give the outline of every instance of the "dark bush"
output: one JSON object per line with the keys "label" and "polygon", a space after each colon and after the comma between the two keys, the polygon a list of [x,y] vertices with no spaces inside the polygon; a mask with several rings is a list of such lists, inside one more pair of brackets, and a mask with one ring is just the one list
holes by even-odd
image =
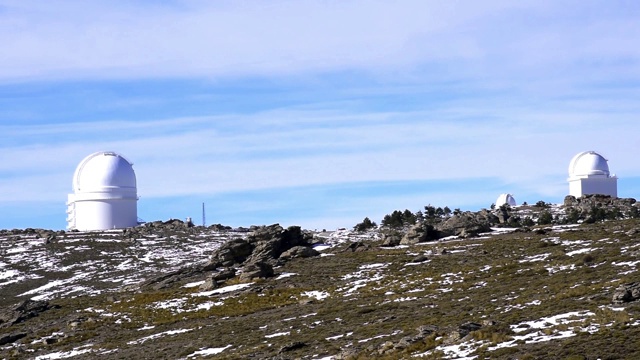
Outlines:
{"label": "dark bush", "polygon": [[538,223],[540,225],[544,225],[551,224],[553,221],[553,216],[550,212],[546,210],[539,214]]}
{"label": "dark bush", "polygon": [[368,217],[365,217],[362,222],[359,223],[354,226],[354,230],[359,232],[363,232],[373,228],[377,227],[377,224],[369,219]]}

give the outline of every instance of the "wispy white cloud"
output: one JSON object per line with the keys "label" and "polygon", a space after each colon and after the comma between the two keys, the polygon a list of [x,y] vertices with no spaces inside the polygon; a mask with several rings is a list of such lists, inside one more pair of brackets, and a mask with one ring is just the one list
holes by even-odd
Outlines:
{"label": "wispy white cloud", "polygon": [[[511,77],[517,74],[522,78],[533,79],[554,69],[557,74],[570,72],[575,68],[597,68],[603,63],[619,62],[608,68],[610,72],[633,71],[637,77],[639,49],[634,43],[640,34],[637,26],[638,10],[629,2],[574,2],[514,1],[452,2],[407,0],[393,2],[356,0],[344,1],[252,1],[238,2],[180,1],[158,4],[145,2],[121,3],[102,3],[78,1],[53,1],[45,3],[32,1],[0,1],[0,41],[7,50],[0,59],[0,78],[7,80],[38,78],[107,78],[203,76],[213,79],[249,75],[295,74],[347,70],[369,71],[384,76],[386,71],[395,70],[394,76],[405,76],[424,66],[435,66],[430,76],[440,79],[463,78]],[[600,79],[601,71],[590,75]]]}
{"label": "wispy white cloud", "polygon": [[[3,149],[6,160],[0,166],[0,173],[17,175],[3,180],[5,190],[27,186],[30,192],[21,195],[28,200],[60,198],[60,193],[50,190],[66,188],[74,168],[84,155],[100,149],[116,149],[133,161],[138,174],[141,194],[147,197],[174,196],[314,185],[376,181],[459,179],[492,177],[524,186],[529,184],[543,191],[546,185],[539,180],[554,177],[563,182],[568,162],[573,154],[582,150],[595,148],[611,158],[612,170],[628,176],[640,176],[640,169],[628,149],[635,147],[636,139],[627,135],[640,129],[626,119],[608,121],[606,115],[583,120],[569,114],[565,122],[556,118],[546,121],[546,115],[525,115],[521,120],[510,120],[511,113],[492,113],[493,120],[463,120],[468,115],[448,109],[444,112],[331,114],[320,115],[314,111],[278,111],[222,119],[221,123],[232,122],[237,124],[234,132],[217,131],[215,119],[202,118],[128,123],[121,123],[123,131],[115,131],[115,138],[108,135],[51,145],[31,144]],[[113,123],[72,124],[66,134],[63,126],[55,128],[59,137],[67,138],[79,131],[87,133],[107,131]],[[50,125],[21,128],[21,136],[46,132]],[[31,182],[40,181],[43,185],[46,178],[47,187],[35,186]],[[547,183],[548,187],[558,191],[556,183]],[[618,139],[614,142],[604,141],[612,138]],[[368,121],[369,117],[379,120]]]}

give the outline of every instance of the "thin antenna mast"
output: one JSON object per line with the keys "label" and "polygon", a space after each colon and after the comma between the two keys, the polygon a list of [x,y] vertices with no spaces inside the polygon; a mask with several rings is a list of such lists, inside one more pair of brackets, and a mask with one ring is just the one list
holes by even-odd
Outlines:
{"label": "thin antenna mast", "polygon": [[206,226],[205,209],[205,204],[203,201],[202,206],[202,226],[204,227]]}

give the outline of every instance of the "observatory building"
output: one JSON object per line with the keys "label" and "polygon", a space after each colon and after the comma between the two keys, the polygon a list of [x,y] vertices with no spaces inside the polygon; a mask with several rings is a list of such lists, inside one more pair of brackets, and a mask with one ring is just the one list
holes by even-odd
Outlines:
{"label": "observatory building", "polygon": [[495,203],[496,208],[498,208],[503,205],[516,206],[517,204],[515,199],[513,195],[506,193],[502,193],[497,199]]}
{"label": "observatory building", "polygon": [[593,151],[586,151],[578,154],[573,157],[569,165],[569,176],[568,180],[569,184],[570,195],[577,197],[592,194],[608,195],[612,197],[617,197],[617,177],[610,173],[607,161],[603,156]]}
{"label": "observatory building", "polygon": [[137,192],[136,177],[131,163],[122,156],[114,152],[103,151],[92,154],[84,158],[77,167],[74,174],[72,184],[74,193],[68,195],[67,208],[67,229],[72,230],[102,230],[132,227],[137,225]]}

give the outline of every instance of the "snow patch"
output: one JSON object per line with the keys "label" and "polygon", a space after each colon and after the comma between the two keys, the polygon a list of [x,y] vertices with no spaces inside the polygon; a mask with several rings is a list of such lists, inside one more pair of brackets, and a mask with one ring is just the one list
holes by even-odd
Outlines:
{"label": "snow patch", "polygon": [[231,347],[233,346],[231,345],[227,345],[227,346],[219,348],[205,348],[195,352],[187,356],[187,358],[189,358],[199,356],[205,356],[218,354]]}

